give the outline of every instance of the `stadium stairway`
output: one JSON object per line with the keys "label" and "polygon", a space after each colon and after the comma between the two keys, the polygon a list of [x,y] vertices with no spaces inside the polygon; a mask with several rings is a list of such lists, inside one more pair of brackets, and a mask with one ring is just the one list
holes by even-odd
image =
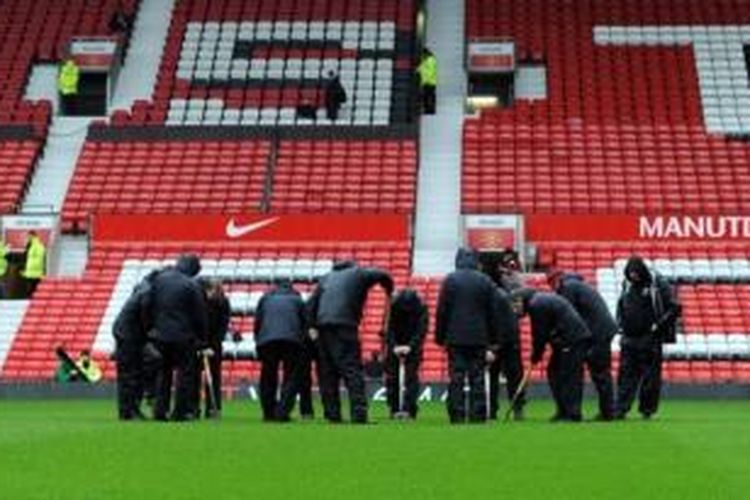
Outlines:
{"label": "stadium stairway", "polygon": [[64,277],[80,277],[85,270],[87,262],[89,246],[87,236],[83,235],[61,235],[56,246],[56,255],[54,261],[52,270],[54,275]]}
{"label": "stadium stairway", "polygon": [[112,103],[111,110],[121,109],[128,110],[136,100],[151,100],[170,24],[170,20],[174,6],[174,0],[142,0],[140,4],[124,66],[119,76]]}
{"label": "stadium stairway", "polygon": [[86,138],[88,126],[92,119],[88,117],[70,117],[54,116],[41,159],[35,170],[29,190],[23,202],[22,209],[23,213],[36,212],[60,212],[70,180],[73,174],[78,157]]}
{"label": "stadium stairway", "polygon": [[57,82],[58,66],[55,64],[37,64],[32,67],[28,83],[25,90],[24,98],[33,101],[46,100],[52,103],[53,112],[57,113],[59,106],[59,102],[57,88]]}
{"label": "stadium stairway", "polygon": [[0,371],[3,366],[16,334],[23,319],[30,301],[7,300],[0,300]]}
{"label": "stadium stairway", "polygon": [[438,63],[437,114],[432,116],[425,115],[422,119],[420,137],[420,165],[418,186],[415,237],[414,272],[418,275],[441,275],[453,269],[453,258],[455,250],[460,244],[460,213],[462,134],[464,99],[466,92],[463,65],[464,36],[463,32],[464,2],[460,0],[434,0],[427,3],[427,45],[436,55]]}

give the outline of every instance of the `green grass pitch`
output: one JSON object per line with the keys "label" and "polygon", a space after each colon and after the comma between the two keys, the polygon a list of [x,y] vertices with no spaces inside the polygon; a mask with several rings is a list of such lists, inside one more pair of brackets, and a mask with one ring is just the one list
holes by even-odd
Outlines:
{"label": "green grass pitch", "polygon": [[417,423],[387,421],[383,405],[375,405],[371,412],[378,425],[360,427],[327,425],[321,421],[276,425],[260,423],[258,405],[246,402],[228,403],[223,421],[184,424],[120,423],[113,419],[113,404],[106,402],[0,402],[0,499],[134,499],[401,499],[538,498],[547,500],[568,499],[750,499],[750,403],[665,401],[657,419],[647,422],[635,418],[619,423],[549,424],[550,402],[533,401],[528,408],[528,420],[521,423],[495,423],[484,426],[448,426],[442,404],[425,405]]}

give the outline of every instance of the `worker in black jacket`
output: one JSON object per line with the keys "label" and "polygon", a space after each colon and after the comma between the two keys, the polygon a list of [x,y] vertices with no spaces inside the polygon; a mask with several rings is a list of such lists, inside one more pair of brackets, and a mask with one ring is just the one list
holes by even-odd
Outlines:
{"label": "worker in black jacket", "polygon": [[121,420],[145,419],[140,407],[145,380],[144,351],[147,340],[147,335],[152,323],[151,312],[151,293],[152,281],[159,271],[155,271],[150,274],[136,286],[116,318],[112,328],[116,344],[115,356],[117,376],[118,414]]}
{"label": "worker in black jacket", "polygon": [[576,310],[585,322],[592,335],[591,347],[586,355],[585,363],[588,368],[591,379],[597,390],[599,402],[599,413],[595,420],[612,420],[614,416],[614,389],[611,371],[611,346],[612,340],[618,329],[616,322],[601,295],[592,287],[585,282],[582,276],[577,274],[554,271],[548,275],[548,282],[553,290],[568,301]]}
{"label": "worker in black jacket", "polygon": [[341,106],[347,101],[347,96],[346,91],[341,83],[339,76],[331,69],[327,74],[327,80],[325,83],[325,97],[326,115],[328,120],[335,121],[337,120]]}
{"label": "worker in black jacket", "polygon": [[197,282],[191,279],[200,272],[200,260],[192,254],[179,257],[176,267],[163,270],[153,281],[153,306],[154,340],[163,357],[163,364],[158,377],[156,400],[154,408],[154,419],[167,421],[170,405],[173,374],[177,370],[175,406],[171,416],[173,420],[190,420],[194,418],[193,397],[194,374],[198,360],[196,349],[198,340],[205,337],[208,329],[207,307],[203,292]]}
{"label": "worker in black jacket", "polygon": [[[225,294],[223,286],[220,281],[202,277],[197,280],[203,291],[207,309],[208,329],[205,337],[199,339],[199,353],[201,358],[206,354],[213,388],[213,395],[209,394],[209,388],[207,383],[205,388],[204,401],[205,408],[204,413],[205,418],[220,418],[222,406],[222,375],[223,341],[226,335],[231,317],[231,306]],[[202,383],[201,379],[205,368],[203,359],[199,359],[200,367],[195,371],[194,406],[196,410],[200,414],[200,396]],[[210,407],[212,398],[216,408]]]}
{"label": "worker in black jacket", "polygon": [[380,269],[359,267],[354,261],[335,262],[332,270],[320,280],[309,302],[310,335],[319,342],[320,385],[325,417],[330,422],[341,422],[341,409],[339,386],[342,376],[348,390],[350,401],[351,419],[353,423],[367,423],[367,404],[360,342],[358,336],[358,330],[368,292],[374,285],[379,285],[385,290],[389,301],[393,290],[393,281],[388,273]]}
{"label": "worker in black jacket", "polygon": [[[418,410],[417,402],[419,394],[419,370],[422,359],[422,349],[425,336],[427,331],[429,318],[428,309],[415,289],[407,288],[397,294],[392,301],[389,321],[386,334],[386,346],[385,373],[388,404],[392,418],[403,410],[412,418],[416,418]],[[399,367],[401,361],[405,365],[404,381],[399,381]],[[405,390],[402,396],[400,384],[404,385]],[[403,408],[400,407],[401,397],[403,401]]]}
{"label": "worker in black jacket", "polygon": [[[301,376],[303,339],[306,332],[307,313],[303,299],[288,280],[284,280],[264,294],[257,305],[254,322],[255,341],[262,365],[260,384],[260,395],[264,421],[288,422],[299,390]],[[279,399],[277,395],[279,385],[278,374],[280,365],[283,371],[283,378]]]}
{"label": "worker in black jacket", "polygon": [[[450,378],[447,403],[448,415],[452,423],[462,423],[468,419],[474,422],[484,422],[487,417],[485,393],[484,368],[495,360],[494,350],[499,346],[496,287],[489,278],[478,270],[478,255],[471,249],[458,249],[455,262],[456,270],[448,275],[443,281],[439,295],[436,316],[436,342],[447,349],[448,355]],[[470,386],[468,416],[464,391],[464,385],[467,378]]]}
{"label": "worker in black jacket", "polygon": [[641,257],[632,256],[625,267],[625,280],[617,308],[617,322],[622,332],[621,347],[621,357],[618,381],[617,417],[624,418],[630,410],[637,392],[639,396],[639,411],[646,420],[658,410],[661,388],[662,356],[662,344],[675,341],[676,322],[680,314],[680,306],[676,301],[668,282],[650,270]]}
{"label": "worker in black jacket", "polygon": [[583,393],[583,363],[591,342],[591,335],[584,321],[569,302],[556,294],[537,292],[533,289],[525,288],[513,292],[512,297],[514,308],[519,317],[529,315],[531,319],[532,335],[532,349],[531,362],[533,366],[542,360],[547,343],[551,344],[552,352],[547,368],[548,381],[557,407],[556,414],[552,417],[552,421],[578,421],[582,419],[581,408]]}
{"label": "worker in black jacket", "polygon": [[[506,380],[506,389],[508,400],[512,400],[523,378],[523,366],[521,356],[520,333],[517,316],[513,310],[509,295],[502,288],[498,288],[496,300],[497,317],[499,330],[499,345],[495,361],[489,366],[490,376],[490,419],[496,419],[499,408],[499,394],[500,390],[499,377],[501,372]],[[514,420],[523,420],[523,411],[526,401],[525,391],[522,390],[513,408]]]}

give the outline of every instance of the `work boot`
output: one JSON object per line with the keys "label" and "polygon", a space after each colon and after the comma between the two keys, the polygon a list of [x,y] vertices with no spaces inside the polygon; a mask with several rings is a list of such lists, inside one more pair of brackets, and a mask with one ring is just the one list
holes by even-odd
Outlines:
{"label": "work boot", "polygon": [[176,422],[190,422],[196,420],[197,418],[195,414],[191,412],[187,412],[183,414],[175,414],[172,416],[172,420]]}

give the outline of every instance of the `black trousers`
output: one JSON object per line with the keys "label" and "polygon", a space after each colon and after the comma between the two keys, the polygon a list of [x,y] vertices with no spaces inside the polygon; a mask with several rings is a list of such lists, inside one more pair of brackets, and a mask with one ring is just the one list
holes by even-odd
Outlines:
{"label": "black trousers", "polygon": [[132,340],[126,340],[116,337],[116,353],[115,357],[117,377],[116,385],[117,389],[118,415],[120,419],[129,420],[140,414],[140,405],[142,394],[143,366],[143,343]]}
{"label": "black trousers", "polygon": [[41,280],[37,278],[25,278],[26,288],[26,295],[28,298],[32,298],[36,291]]}
{"label": "black trousers", "polygon": [[332,121],[337,120],[340,110],[341,104],[335,101],[326,102],[326,115],[328,119]]}
{"label": "black trousers", "polygon": [[583,342],[569,347],[553,349],[547,369],[548,380],[556,405],[556,417],[563,419],[579,421],[582,417],[581,408],[583,396],[583,363],[589,346]]}
{"label": "black trousers", "polygon": [[352,422],[363,423],[367,421],[367,401],[364,377],[364,371],[361,356],[361,348],[356,328],[340,326],[322,326],[319,331],[320,390],[326,419],[333,422],[341,422],[340,382],[343,377],[349,396],[350,404],[350,413]]}
{"label": "black trousers", "polygon": [[173,379],[176,379],[175,398],[175,405],[171,417],[176,420],[182,419],[192,413],[196,365],[197,359],[195,347],[192,342],[156,342],[157,347],[162,355],[162,366],[157,378],[156,389],[156,399],[154,407],[154,418],[160,420],[166,419],[171,407],[171,395]]}
{"label": "black trousers", "polygon": [[607,338],[600,341],[595,342],[586,354],[585,364],[588,369],[591,379],[597,391],[598,397],[600,415],[606,418],[610,418],[614,416],[614,390],[613,379],[611,373],[611,342]]}
{"label": "black trousers", "polygon": [[[448,350],[449,372],[449,381],[447,405],[448,414],[452,423],[460,423],[469,420],[473,422],[481,422],[486,420],[487,416],[486,398],[484,378],[486,348],[478,346],[450,346]],[[464,386],[467,378],[469,385],[468,410]]]}
{"label": "black trousers", "polygon": [[[419,375],[419,370],[421,362],[421,352],[412,352],[404,358],[405,371],[404,384],[405,389],[403,399],[404,406],[403,411],[407,412],[411,417],[416,418],[418,411],[418,401],[420,384]],[[402,410],[399,406],[400,383],[399,378],[399,357],[394,354],[391,347],[386,357],[385,364],[385,380],[387,400],[391,415]]]}
{"label": "black trousers", "polygon": [[619,415],[625,415],[629,412],[637,393],[639,400],[639,412],[645,416],[649,416],[657,412],[660,399],[662,376],[662,346],[660,342],[655,342],[645,346],[631,346],[624,342],[621,351],[621,358],[618,379],[617,411]]}
{"label": "black trousers", "polygon": [[[213,389],[213,396],[216,406],[215,410],[221,411],[222,405],[222,360],[223,352],[221,344],[216,344],[209,346],[215,354],[209,358],[209,371],[212,379]],[[201,388],[203,388],[204,404],[204,415],[208,416],[211,409],[211,395],[209,389],[208,384],[203,382],[204,373],[205,371],[204,362],[201,356],[198,360],[199,365],[195,372],[195,378],[193,396],[193,404],[196,414],[200,414],[200,408]]]}
{"label": "black trousers", "polygon": [[[294,406],[297,395],[299,391],[302,363],[302,355],[301,346],[293,342],[281,341],[273,341],[257,348],[262,364],[260,382],[260,397],[264,420],[270,421],[277,420],[287,420]],[[279,370],[280,366],[283,373],[280,392],[279,389]]]}
{"label": "black trousers", "polygon": [[156,344],[152,341],[147,341],[143,348],[142,357],[143,355],[143,367],[140,385],[139,385],[137,398],[140,404],[143,398],[153,401],[156,397],[158,380],[163,366],[163,357]]}
{"label": "black trousers", "polygon": [[306,417],[314,417],[314,409],[312,393],[313,378],[312,380],[313,361],[319,370],[318,351],[317,343],[307,338],[302,349],[301,362],[301,373],[299,394],[300,414]]}
{"label": "black trousers", "polygon": [[436,113],[436,86],[432,85],[424,85],[421,87],[422,91],[422,99],[423,113],[425,114],[432,115]]}
{"label": "black trousers", "polygon": [[[509,403],[511,401],[523,378],[523,367],[520,349],[516,346],[508,346],[502,348],[497,354],[496,360],[489,366],[490,374],[490,418],[496,419],[499,408],[499,395],[500,391],[499,376],[502,372],[506,380],[506,391]],[[526,403],[526,395],[525,390],[520,394],[515,406],[516,409],[522,409]]]}

